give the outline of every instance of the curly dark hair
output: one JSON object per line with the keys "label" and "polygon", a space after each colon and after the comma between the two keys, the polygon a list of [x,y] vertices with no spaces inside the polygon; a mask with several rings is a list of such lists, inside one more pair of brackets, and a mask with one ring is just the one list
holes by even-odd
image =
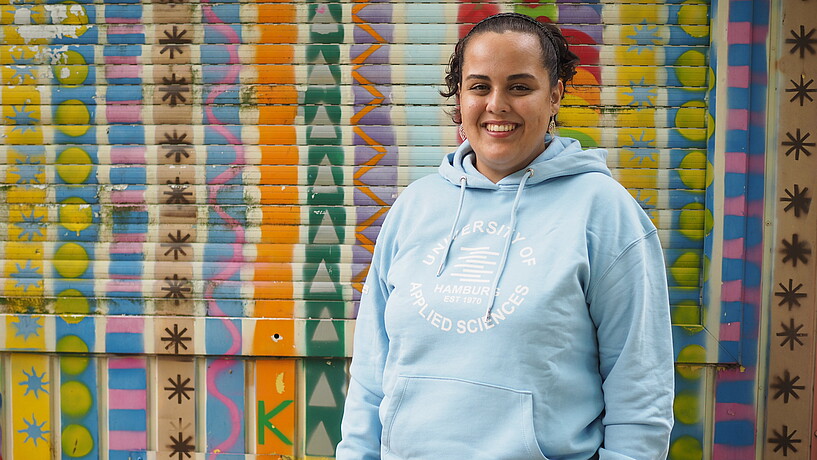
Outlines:
{"label": "curly dark hair", "polygon": [[[452,54],[446,72],[445,82],[448,90],[440,91],[441,95],[447,98],[457,95],[460,89],[465,48],[472,37],[482,33],[490,32],[501,33],[511,31],[532,34],[538,37],[541,45],[543,65],[551,77],[550,86],[556,85],[559,80],[566,86],[576,73],[576,68],[579,63],[579,58],[568,49],[568,43],[558,27],[552,24],[540,22],[529,16],[517,13],[501,13],[489,17],[479,22],[462,38],[458,41]],[[461,115],[458,105],[450,113],[452,120],[457,124],[461,123]]]}

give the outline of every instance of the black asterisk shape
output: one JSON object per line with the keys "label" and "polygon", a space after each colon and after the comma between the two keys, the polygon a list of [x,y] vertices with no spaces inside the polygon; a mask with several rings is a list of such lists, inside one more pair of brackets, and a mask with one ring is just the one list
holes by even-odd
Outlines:
{"label": "black asterisk shape", "polygon": [[169,343],[165,346],[165,350],[168,350],[172,347],[174,347],[174,354],[179,354],[179,347],[181,347],[185,350],[189,349],[184,342],[192,340],[192,337],[184,336],[188,328],[183,328],[180,332],[178,329],[178,324],[173,324],[173,332],[169,328],[165,328],[165,332],[169,335],[161,337],[161,341]]}
{"label": "black asterisk shape", "polygon": [[189,204],[187,197],[194,194],[185,190],[190,186],[188,182],[182,183],[180,177],[176,176],[175,182],[167,181],[167,185],[170,187],[170,191],[164,191],[163,194],[168,195],[168,199],[166,200],[166,204]]}
{"label": "black asterisk shape", "polygon": [[801,152],[807,156],[811,156],[811,152],[805,147],[811,147],[815,146],[815,142],[805,142],[810,137],[810,133],[806,132],[801,138],[801,132],[799,128],[796,129],[796,135],[793,136],[790,132],[786,132],[786,135],[790,141],[783,141],[782,146],[791,146],[784,154],[788,157],[793,151],[795,154],[795,160],[799,160]]}
{"label": "black asterisk shape", "polygon": [[782,202],[788,202],[789,204],[784,208],[784,212],[788,212],[790,209],[794,209],[794,215],[799,219],[801,211],[805,214],[808,214],[811,201],[811,198],[807,196],[808,187],[804,187],[801,191],[798,184],[795,184],[793,193],[786,188],[784,191],[788,197],[782,197],[778,200]]}
{"label": "black asterisk shape", "polygon": [[795,376],[792,380],[789,370],[785,370],[782,378],[779,376],[775,376],[775,383],[772,384],[771,387],[778,390],[773,397],[775,400],[783,396],[784,401],[787,405],[790,396],[799,399],[799,396],[796,390],[804,390],[806,386],[800,385],[796,385],[800,378],[799,376]]}
{"label": "black asterisk shape", "polygon": [[170,400],[177,396],[177,404],[182,404],[182,396],[187,400],[191,399],[188,393],[195,389],[187,386],[191,379],[187,377],[183,382],[181,375],[178,373],[175,381],[171,378],[167,379],[171,386],[163,388],[170,392],[167,399]]}
{"label": "black asterisk shape", "polygon": [[178,134],[174,128],[172,136],[168,132],[164,133],[165,141],[161,141],[162,148],[168,150],[164,157],[169,158],[175,155],[175,163],[181,163],[181,157],[189,158],[190,154],[187,150],[188,146],[192,145],[191,142],[186,141],[187,133]]}
{"label": "black asterisk shape", "polygon": [[182,46],[192,43],[192,40],[184,37],[187,33],[186,29],[179,31],[177,25],[173,25],[172,32],[164,29],[163,33],[167,38],[159,39],[159,43],[165,45],[160,51],[160,55],[169,51],[170,60],[175,58],[175,53],[183,54],[184,50]]}
{"label": "black asterisk shape", "polygon": [[800,31],[799,35],[792,29],[790,32],[793,38],[786,39],[786,43],[790,43],[793,44],[789,54],[795,54],[799,49],[800,58],[804,58],[806,49],[811,54],[815,54],[815,49],[812,45],[817,43],[817,38],[812,38],[816,30],[813,27],[807,34],[805,31],[805,26],[800,25]]}
{"label": "black asterisk shape", "polygon": [[775,295],[782,298],[778,305],[788,304],[789,312],[795,306],[801,306],[798,299],[801,298],[807,297],[806,293],[797,292],[804,286],[801,282],[795,287],[793,287],[793,279],[788,279],[788,288],[781,283],[778,283],[782,291],[775,292]]}
{"label": "black asterisk shape", "polygon": [[196,448],[192,443],[192,436],[183,437],[183,434],[180,430],[177,437],[170,435],[171,444],[167,446],[172,450],[170,457],[178,455],[178,460],[182,460],[183,456],[187,458],[191,458],[191,452]]}
{"label": "black asterisk shape", "polygon": [[168,293],[163,297],[173,299],[176,306],[179,305],[181,300],[186,299],[185,293],[189,293],[192,289],[187,287],[190,283],[186,278],[177,276],[179,275],[174,273],[173,277],[165,277],[165,281],[168,286],[160,288]]}
{"label": "black asterisk shape", "polygon": [[190,88],[187,86],[186,77],[177,77],[175,73],[173,73],[170,78],[162,77],[162,81],[167,86],[160,86],[158,91],[165,93],[161,101],[166,101],[170,98],[169,105],[174,108],[178,103],[178,101],[185,102],[187,101],[183,94],[190,92]]}
{"label": "black asterisk shape", "polygon": [[811,253],[811,249],[807,248],[807,241],[799,241],[799,234],[793,234],[791,243],[784,238],[782,241],[784,247],[780,250],[784,255],[782,262],[785,263],[791,259],[793,267],[797,266],[798,260],[807,265],[808,261],[808,257]]}
{"label": "black asterisk shape", "polygon": [[782,449],[784,457],[787,456],[789,448],[793,453],[798,451],[794,444],[801,443],[803,440],[794,438],[794,436],[797,432],[797,430],[793,430],[790,434],[788,431],[789,427],[787,425],[783,425],[783,434],[779,433],[775,428],[773,431],[773,437],[769,438],[768,441],[776,445],[773,451],[777,452]]}
{"label": "black asterisk shape", "polygon": [[190,232],[183,236],[181,230],[177,230],[175,237],[172,233],[168,233],[168,238],[172,241],[169,243],[162,243],[161,246],[170,248],[163,254],[166,256],[173,252],[174,260],[178,260],[180,253],[185,256],[188,254],[184,250],[192,246],[192,245],[186,241],[191,237]]}
{"label": "black asterisk shape", "polygon": [[799,98],[799,102],[800,106],[804,106],[805,99],[808,99],[809,102],[813,102],[815,100],[807,93],[817,92],[817,88],[809,88],[809,86],[815,81],[812,79],[807,82],[804,82],[804,77],[805,76],[801,75],[799,84],[793,80],[790,80],[794,87],[785,89],[785,92],[790,92],[794,93],[790,100],[792,102]]}
{"label": "black asterisk shape", "polygon": [[804,324],[802,324],[795,326],[793,318],[790,318],[790,322],[788,326],[786,324],[781,322],[782,331],[777,333],[776,336],[785,338],[780,344],[782,348],[788,343],[791,351],[793,351],[796,343],[802,346],[805,344],[800,339],[800,337],[807,337],[808,334],[799,332],[804,326]]}

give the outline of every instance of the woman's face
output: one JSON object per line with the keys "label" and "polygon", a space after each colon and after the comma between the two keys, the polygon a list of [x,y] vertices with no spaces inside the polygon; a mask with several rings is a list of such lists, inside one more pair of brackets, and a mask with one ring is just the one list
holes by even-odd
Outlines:
{"label": "woman's face", "polygon": [[549,73],[542,65],[542,50],[538,39],[535,35],[517,32],[486,32],[472,37],[465,48],[459,99],[463,129],[476,155],[476,168],[494,183],[526,166],[545,149],[545,137],[551,116],[558,112],[563,87],[560,80],[556,86],[551,87]]}

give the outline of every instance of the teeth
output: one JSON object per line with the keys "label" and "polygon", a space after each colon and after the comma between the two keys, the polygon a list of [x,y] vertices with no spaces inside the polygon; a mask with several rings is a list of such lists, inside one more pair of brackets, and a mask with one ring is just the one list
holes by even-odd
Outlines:
{"label": "teeth", "polygon": [[497,132],[506,132],[514,130],[517,126],[510,124],[487,124],[486,127],[488,131]]}

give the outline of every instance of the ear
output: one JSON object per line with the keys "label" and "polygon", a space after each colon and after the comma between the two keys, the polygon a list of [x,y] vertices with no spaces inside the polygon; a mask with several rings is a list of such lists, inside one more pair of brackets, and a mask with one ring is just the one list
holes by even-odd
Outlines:
{"label": "ear", "polygon": [[564,85],[562,81],[558,80],[556,85],[554,85],[551,91],[551,109],[554,114],[558,113],[564,91]]}

